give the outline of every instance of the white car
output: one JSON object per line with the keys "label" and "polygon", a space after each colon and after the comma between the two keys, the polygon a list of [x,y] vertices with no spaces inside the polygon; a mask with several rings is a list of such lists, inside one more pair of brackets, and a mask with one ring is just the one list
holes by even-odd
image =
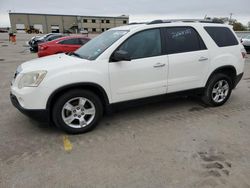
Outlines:
{"label": "white car", "polygon": [[250,35],[247,36],[241,39],[241,41],[246,50],[250,50]]}
{"label": "white car", "polygon": [[128,25],[111,29],[101,34],[73,53],[67,54],[59,54],[32,60],[22,64],[18,67],[12,82],[10,98],[14,106],[27,115],[52,122],[69,133],[82,133],[92,130],[101,118],[104,112],[108,111],[113,104],[138,99],[178,92],[193,93],[199,95],[206,104],[212,106],[219,106],[224,104],[230,96],[231,92],[242,78],[245,59],[245,49],[237,39],[231,27],[227,25],[214,23],[206,23],[206,21],[162,21],[158,20],[149,23]]}

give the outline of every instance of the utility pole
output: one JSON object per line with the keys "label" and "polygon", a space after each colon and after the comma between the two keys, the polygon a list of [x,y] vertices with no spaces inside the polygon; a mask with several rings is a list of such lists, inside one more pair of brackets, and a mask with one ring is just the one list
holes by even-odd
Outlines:
{"label": "utility pole", "polygon": [[232,17],[233,13],[230,13],[229,22],[229,24],[232,24]]}

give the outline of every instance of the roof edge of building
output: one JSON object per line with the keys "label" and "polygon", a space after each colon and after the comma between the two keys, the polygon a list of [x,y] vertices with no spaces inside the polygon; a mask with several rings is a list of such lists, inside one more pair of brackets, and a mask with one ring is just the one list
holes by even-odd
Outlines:
{"label": "roof edge of building", "polygon": [[28,15],[39,15],[54,16],[75,16],[79,17],[94,18],[124,18],[128,19],[129,17],[129,15],[113,16],[98,16],[82,15],[72,15],[68,14],[70,15],[64,14],[55,14],[39,13],[31,13],[15,12],[10,12],[9,15],[16,15],[14,14],[19,15],[23,14]]}

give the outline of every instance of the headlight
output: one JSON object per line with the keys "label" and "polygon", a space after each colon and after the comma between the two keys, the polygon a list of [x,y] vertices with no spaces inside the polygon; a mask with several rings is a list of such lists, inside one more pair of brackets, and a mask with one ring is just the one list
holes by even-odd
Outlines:
{"label": "headlight", "polygon": [[44,78],[47,72],[48,71],[40,70],[42,71],[37,71],[25,73],[20,75],[21,77],[18,83],[18,88],[20,89],[24,87],[37,87],[41,82]]}

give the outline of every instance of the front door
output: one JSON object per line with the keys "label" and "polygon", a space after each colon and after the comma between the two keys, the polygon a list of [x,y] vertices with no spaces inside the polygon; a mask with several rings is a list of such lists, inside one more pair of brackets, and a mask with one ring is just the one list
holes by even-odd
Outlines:
{"label": "front door", "polygon": [[109,64],[110,84],[113,102],[119,102],[134,99],[157,95],[166,93],[167,89],[168,59],[166,55],[162,55],[162,47],[160,29],[152,29],[148,30],[142,31],[133,35],[124,42],[117,50],[121,50],[127,52],[132,61],[128,61],[110,62]]}

